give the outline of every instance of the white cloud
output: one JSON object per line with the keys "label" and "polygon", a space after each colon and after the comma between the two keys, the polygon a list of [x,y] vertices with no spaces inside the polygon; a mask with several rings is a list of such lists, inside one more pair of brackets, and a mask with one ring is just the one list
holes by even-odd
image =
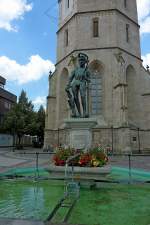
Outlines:
{"label": "white cloud", "polygon": [[143,62],[144,67],[147,67],[145,66],[150,65],[150,53],[149,53],[144,56],[142,56]]}
{"label": "white cloud", "polygon": [[33,100],[33,104],[35,105],[35,108],[39,108],[41,104],[42,106],[43,104],[43,106],[46,110],[46,96],[37,96],[39,97],[35,97],[37,98]]}
{"label": "white cloud", "polygon": [[137,0],[137,4],[138,12],[139,20],[143,20],[144,19],[149,15],[150,11],[150,1],[148,0]]}
{"label": "white cloud", "polygon": [[141,34],[146,33],[150,33],[150,0],[137,0],[138,14],[139,20],[141,27]]}
{"label": "white cloud", "polygon": [[24,84],[32,81],[36,81],[41,79],[44,75],[47,75],[47,77],[50,70],[53,72],[55,70],[55,66],[54,65],[50,60],[46,60],[42,59],[39,55],[34,55],[29,58],[29,62],[27,64],[23,65],[22,65],[18,63],[14,60],[10,59],[9,58],[5,56],[1,56],[0,59],[0,72],[4,77],[10,81],[15,81],[19,84]]}
{"label": "white cloud", "polygon": [[24,14],[32,10],[32,4],[28,4],[27,1],[28,0],[0,0],[0,28],[4,29],[8,31],[17,31],[16,27],[11,23],[15,20],[22,19]]}
{"label": "white cloud", "polygon": [[150,17],[148,17],[143,21],[141,23],[141,31],[140,29],[141,34],[146,33],[150,33]]}

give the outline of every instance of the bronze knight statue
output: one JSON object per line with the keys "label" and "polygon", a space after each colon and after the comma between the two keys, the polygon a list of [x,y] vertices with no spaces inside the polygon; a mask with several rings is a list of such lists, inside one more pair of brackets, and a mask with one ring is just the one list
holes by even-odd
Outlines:
{"label": "bronze knight statue", "polygon": [[[89,63],[88,57],[87,55],[83,53],[79,53],[78,56],[78,63],[79,65],[73,70],[69,79],[68,86],[67,84],[66,90],[68,98],[68,102],[72,112],[72,117],[78,118],[83,117],[81,118],[85,118],[89,117],[88,106],[88,88],[90,81],[90,72],[88,68],[88,61]],[[80,100],[81,98],[81,102]]]}

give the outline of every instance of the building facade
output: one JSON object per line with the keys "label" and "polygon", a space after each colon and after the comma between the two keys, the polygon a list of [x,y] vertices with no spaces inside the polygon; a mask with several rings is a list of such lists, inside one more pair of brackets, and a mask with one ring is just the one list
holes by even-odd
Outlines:
{"label": "building facade", "polygon": [[16,103],[17,99],[17,97],[13,94],[5,90],[4,87],[6,83],[6,79],[1,76],[0,77],[0,125],[3,121],[3,119],[5,115],[11,108],[14,103]]}
{"label": "building facade", "polygon": [[70,117],[70,112],[67,101],[67,97],[65,91],[65,87],[68,81],[69,76],[76,65],[76,57],[80,51],[89,55],[89,67],[91,72],[90,99],[89,109],[91,118],[96,118],[98,125],[92,131],[92,136],[93,144],[100,143],[106,146],[111,146],[113,151],[150,151],[150,72],[143,67],[141,57],[139,29],[136,0],[97,0],[93,1],[89,0],[59,0],[59,28],[57,34],[57,57],[56,70],[49,79],[49,93],[47,99],[47,108],[45,138],[45,147],[54,144],[67,144],[67,138],[68,132],[64,125],[64,120]]}

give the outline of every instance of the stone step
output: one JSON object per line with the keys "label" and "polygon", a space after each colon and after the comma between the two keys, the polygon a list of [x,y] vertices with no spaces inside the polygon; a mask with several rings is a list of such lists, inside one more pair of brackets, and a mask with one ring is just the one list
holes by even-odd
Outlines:
{"label": "stone step", "polygon": [[44,225],[44,222],[40,221],[38,221],[32,220],[34,221],[30,220],[18,219],[0,219],[0,225]]}
{"label": "stone step", "polygon": [[84,224],[74,224],[62,223],[56,223],[58,224],[54,223],[56,224],[52,223],[46,223],[46,225],[86,225]]}
{"label": "stone step", "polygon": [[[32,222],[32,220],[18,219],[4,219],[6,218],[2,219],[1,217],[0,221],[0,225],[74,225],[72,224],[64,223],[59,223],[55,224],[50,222],[43,223],[45,222],[33,220]],[[75,225],[84,225],[82,224],[74,224]]]}

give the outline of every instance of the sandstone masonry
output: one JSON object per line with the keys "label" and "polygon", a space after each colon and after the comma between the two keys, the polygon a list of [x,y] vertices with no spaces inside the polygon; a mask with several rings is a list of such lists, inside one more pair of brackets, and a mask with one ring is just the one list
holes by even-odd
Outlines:
{"label": "sandstone masonry", "polygon": [[65,88],[70,74],[73,68],[76,64],[75,60],[70,62],[71,56],[76,57],[79,52],[85,52],[89,57],[89,67],[93,77],[91,78],[93,86],[90,89],[90,117],[97,119],[98,125],[92,130],[93,140],[93,145],[97,143],[101,143],[106,146],[111,146],[113,150],[117,152],[140,151],[150,151],[150,72],[143,67],[141,57],[139,27],[137,16],[137,9],[136,0],[94,0],[59,0],[59,28],[57,34],[57,57],[56,70],[49,79],[49,93],[47,99],[47,108],[45,138],[45,147],[57,144],[67,144],[68,131],[64,126],[64,120],[70,117],[70,112],[67,101],[67,97],[65,92]]}

